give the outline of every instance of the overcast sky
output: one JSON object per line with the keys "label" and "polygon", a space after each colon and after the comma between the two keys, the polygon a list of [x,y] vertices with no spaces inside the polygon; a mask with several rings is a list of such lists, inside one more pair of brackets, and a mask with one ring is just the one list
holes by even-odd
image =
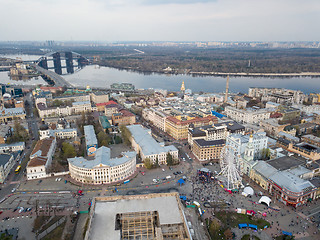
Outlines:
{"label": "overcast sky", "polygon": [[96,41],[320,41],[320,0],[0,0],[0,41],[13,40],[47,40],[64,41],[68,40],[79,41],[83,40]]}

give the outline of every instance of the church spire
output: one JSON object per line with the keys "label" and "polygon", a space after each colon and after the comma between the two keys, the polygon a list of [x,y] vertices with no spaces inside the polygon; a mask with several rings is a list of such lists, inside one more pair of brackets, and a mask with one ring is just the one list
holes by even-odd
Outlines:
{"label": "church spire", "polygon": [[185,85],[183,80],[181,86],[180,90],[183,94],[185,91]]}

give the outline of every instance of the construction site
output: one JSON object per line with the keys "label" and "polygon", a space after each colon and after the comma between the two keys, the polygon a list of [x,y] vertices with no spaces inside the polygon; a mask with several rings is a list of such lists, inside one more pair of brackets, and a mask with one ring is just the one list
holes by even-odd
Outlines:
{"label": "construction site", "polygon": [[179,194],[175,193],[161,193],[142,195],[120,196],[102,197],[98,197],[93,200],[90,212],[90,217],[85,240],[93,239],[97,240],[102,239],[109,239],[113,240],[128,239],[144,239],[149,240],[153,239],[158,240],[178,239],[183,240],[192,239],[180,201]]}

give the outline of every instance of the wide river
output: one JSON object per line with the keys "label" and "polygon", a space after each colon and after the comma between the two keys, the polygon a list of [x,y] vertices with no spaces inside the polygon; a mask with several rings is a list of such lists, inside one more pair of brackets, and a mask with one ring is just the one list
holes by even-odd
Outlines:
{"label": "wide river", "polygon": [[[183,80],[185,82],[185,86],[195,92],[203,91],[204,92],[221,92],[225,90],[226,78],[214,76],[198,76],[194,77],[189,75],[176,75],[154,74],[149,75],[106,67],[101,67],[93,65],[90,65],[75,73],[70,75],[62,75],[66,80],[75,86],[84,87],[88,85],[92,87],[104,87],[108,88],[112,83],[120,83],[124,82],[134,84],[136,88],[145,88],[164,89],[178,91]],[[300,90],[306,93],[316,92],[320,93],[320,78],[305,77],[285,78],[273,78],[251,77],[230,77],[229,90],[233,92],[240,92],[247,93],[249,87],[269,87],[286,88]],[[41,77],[37,80],[33,79],[30,81],[18,81],[10,80],[6,72],[0,72],[0,83],[35,84],[45,84]],[[34,56],[22,55],[22,59],[25,60],[38,59]],[[11,58],[17,58],[15,56]]]}

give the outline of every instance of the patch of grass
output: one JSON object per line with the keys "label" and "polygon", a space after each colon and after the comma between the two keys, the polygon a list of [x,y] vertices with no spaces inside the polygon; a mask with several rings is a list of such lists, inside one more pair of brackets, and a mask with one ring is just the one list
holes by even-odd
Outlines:
{"label": "patch of grass", "polygon": [[0,236],[0,240],[12,240],[13,238],[13,236],[11,235],[5,234],[7,233],[2,233]]}
{"label": "patch of grass", "polygon": [[269,228],[270,224],[270,223],[263,219],[257,218],[258,217],[253,217],[249,215],[240,214],[233,212],[228,212],[226,215],[226,212],[222,211],[215,213],[216,217],[223,223],[223,225],[231,227],[238,227],[238,224],[243,223],[251,224],[258,225],[256,226],[260,229],[263,229],[266,224]]}
{"label": "patch of grass", "polygon": [[54,217],[50,220],[50,221],[43,225],[40,231],[41,232],[42,232],[49,228],[50,226],[54,224],[64,216],[56,216]]}
{"label": "patch of grass", "polygon": [[257,238],[259,237],[252,235],[254,236],[250,236],[249,234],[244,235],[241,239],[242,240],[252,240],[250,239],[255,240],[260,240],[260,238]]}
{"label": "patch of grass", "polygon": [[277,237],[276,236],[276,240],[293,240],[296,238],[294,236],[282,235]]}
{"label": "patch of grass", "polygon": [[65,227],[66,221],[64,221],[61,225],[56,228],[43,238],[45,240],[61,240],[62,238],[63,231]]}
{"label": "patch of grass", "polygon": [[39,230],[46,221],[48,221],[48,218],[49,220],[51,216],[39,216],[35,218],[33,225],[33,229],[35,232]]}

